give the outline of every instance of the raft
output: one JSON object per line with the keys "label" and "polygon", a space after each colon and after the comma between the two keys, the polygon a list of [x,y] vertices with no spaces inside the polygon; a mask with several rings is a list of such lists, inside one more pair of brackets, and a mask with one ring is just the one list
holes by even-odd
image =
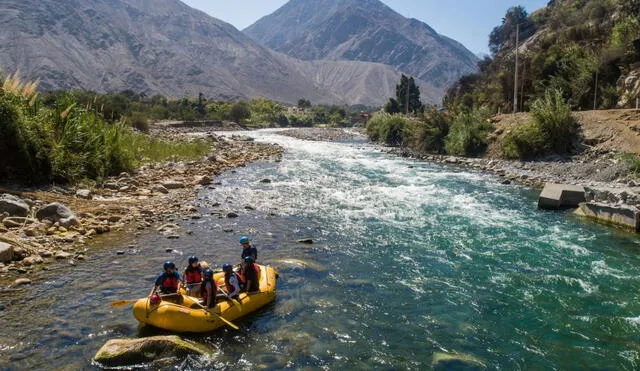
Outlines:
{"label": "raft", "polygon": [[[247,315],[275,300],[277,273],[271,266],[258,265],[260,269],[259,291],[250,293],[240,293],[238,300],[219,299],[218,303],[207,311],[198,305],[198,298],[182,295],[182,301],[179,305],[170,297],[163,298],[161,302],[155,305],[151,305],[149,297],[140,299],[134,304],[133,311],[135,317],[140,323],[175,332],[190,332],[195,333],[210,332],[226,325],[219,317],[220,316],[229,321],[234,320]],[[224,282],[224,272],[218,272],[214,276],[219,288]]]}

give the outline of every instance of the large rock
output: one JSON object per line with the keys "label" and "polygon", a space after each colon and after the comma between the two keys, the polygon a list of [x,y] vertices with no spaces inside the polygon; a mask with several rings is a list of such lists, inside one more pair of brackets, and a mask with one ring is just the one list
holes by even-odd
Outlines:
{"label": "large rock", "polygon": [[0,243],[0,262],[5,262],[13,260],[14,250],[13,246],[7,243],[1,242]]}
{"label": "large rock", "polygon": [[9,194],[2,194],[0,197],[0,214],[7,212],[11,216],[27,217],[30,209],[28,204],[23,200],[13,195]]}
{"label": "large rock", "polygon": [[171,190],[172,189],[176,189],[185,188],[185,184],[182,182],[173,180],[169,180],[162,183],[162,187],[163,186],[167,189]]}
{"label": "large rock", "polygon": [[640,232],[640,213],[636,207],[625,205],[615,205],[597,202],[586,202],[580,204],[578,209],[575,212],[575,214],[593,219],[597,221],[619,226],[639,232]]}
{"label": "large rock", "polygon": [[432,368],[435,370],[484,370],[488,368],[481,360],[471,355],[455,353],[449,353],[437,352],[433,354],[432,363]]}
{"label": "large rock", "polygon": [[538,208],[545,209],[551,209],[555,210],[563,208],[577,208],[580,203],[585,201],[585,190],[583,186],[547,183],[539,197],[538,204]]}
{"label": "large rock", "polygon": [[84,199],[92,199],[92,191],[89,189],[80,189],[76,191],[76,197]]}
{"label": "large rock", "polygon": [[157,336],[138,339],[111,339],[98,351],[94,357],[94,361],[105,367],[119,367],[146,364],[169,358],[183,358],[190,355],[201,356],[209,353],[208,349],[201,345],[184,340],[177,336],[172,335],[170,336]]}
{"label": "large rock", "polygon": [[63,205],[59,203],[51,203],[39,209],[36,214],[37,219],[41,221],[44,220],[49,220],[55,223],[58,222],[62,227],[67,228],[74,225],[78,225],[79,221],[75,215],[70,209]]}

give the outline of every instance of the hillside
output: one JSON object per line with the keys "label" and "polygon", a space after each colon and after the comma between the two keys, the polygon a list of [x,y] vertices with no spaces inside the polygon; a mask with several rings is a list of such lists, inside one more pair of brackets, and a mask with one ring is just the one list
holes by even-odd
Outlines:
{"label": "hillside", "polygon": [[[609,110],[574,112],[579,124],[583,142],[583,149],[588,153],[628,153],[640,155],[640,110],[613,109]],[[500,148],[501,140],[515,128],[523,125],[531,119],[529,113],[519,113],[517,114],[506,114],[498,115],[492,118],[495,130],[487,152],[486,157],[495,159],[503,156]]]}
{"label": "hillside", "polygon": [[405,18],[378,0],[292,0],[272,14],[264,17],[243,31],[264,46],[294,57],[306,60],[350,60],[376,62],[392,66],[400,71],[413,76],[438,89],[443,90],[463,75],[476,71],[477,57],[457,42],[439,34],[426,24],[417,20]]}
{"label": "hillside", "polygon": [[[292,103],[303,97],[318,103],[381,105],[394,93],[395,86],[388,81],[399,81],[401,75],[391,67],[376,64],[353,62],[346,69],[332,61],[305,63],[262,47],[230,25],[191,8],[177,0],[44,0],[36,2],[25,2],[21,0],[7,0],[0,3],[0,65],[8,74],[20,68],[22,76],[32,80],[39,79],[42,90],[73,89],[112,92],[128,89],[149,94],[159,93],[171,97],[196,96],[201,92],[211,99],[228,99],[262,97]],[[337,86],[321,79],[328,71],[335,71],[343,83]],[[371,86],[379,87],[372,90],[364,90]],[[363,77],[371,80],[363,84]]]}
{"label": "hillside", "polygon": [[519,63],[517,87],[518,93],[518,110],[528,110],[532,101],[544,95],[545,90],[561,90],[565,98],[575,110],[623,108],[632,108],[640,92],[640,3],[636,0],[552,0],[548,6],[530,15],[521,7],[515,7],[508,10],[501,25],[496,25],[490,36],[490,45],[493,55],[479,63],[480,72],[461,78],[447,93],[446,102],[448,106],[487,107],[493,112],[512,112],[514,103],[515,48],[518,23],[520,40],[518,51]]}

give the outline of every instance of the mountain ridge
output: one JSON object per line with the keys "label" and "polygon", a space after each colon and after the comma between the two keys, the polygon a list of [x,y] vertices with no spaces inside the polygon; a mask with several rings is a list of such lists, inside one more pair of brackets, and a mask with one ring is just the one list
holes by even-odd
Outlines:
{"label": "mountain ridge", "polygon": [[[342,62],[326,61],[307,63],[262,47],[231,25],[192,8],[177,0],[43,0],[33,4],[17,0],[6,0],[0,6],[0,64],[8,73],[20,69],[26,79],[40,79],[42,90],[81,89],[102,92],[113,92],[128,89],[149,93],[158,93],[171,97],[196,96],[201,92],[211,99],[246,99],[261,97],[292,103],[303,97],[318,103],[381,105],[395,92],[389,81],[399,81],[400,73],[382,64],[355,62],[346,65]],[[344,82],[340,88],[322,81],[322,76],[339,76]],[[425,86],[426,100],[436,101],[442,93]],[[362,85],[362,77],[374,80]],[[362,90],[367,86],[377,87],[369,91]],[[360,90],[353,91],[353,86],[360,86]]]}
{"label": "mountain ridge", "polygon": [[412,75],[437,88],[444,89],[454,82],[461,76],[476,71],[478,58],[460,43],[438,33],[428,25],[416,19],[406,18],[378,0],[357,1],[353,0],[291,0],[272,14],[264,17],[242,31],[262,45],[294,57],[306,60],[352,60],[382,63],[389,65],[404,73]]}

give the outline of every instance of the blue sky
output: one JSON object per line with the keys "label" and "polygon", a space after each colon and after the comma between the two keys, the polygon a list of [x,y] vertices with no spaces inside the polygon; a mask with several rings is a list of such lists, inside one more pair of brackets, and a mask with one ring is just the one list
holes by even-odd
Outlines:
{"label": "blue sky", "polygon": [[[439,33],[461,42],[474,53],[488,53],[488,35],[494,27],[500,24],[502,18],[509,7],[516,5],[523,5],[529,13],[545,6],[549,0],[399,0],[381,0],[387,5],[404,16],[418,19],[430,25]],[[289,0],[181,0],[189,5],[233,25],[241,30],[252,24],[260,18],[273,12]]]}

